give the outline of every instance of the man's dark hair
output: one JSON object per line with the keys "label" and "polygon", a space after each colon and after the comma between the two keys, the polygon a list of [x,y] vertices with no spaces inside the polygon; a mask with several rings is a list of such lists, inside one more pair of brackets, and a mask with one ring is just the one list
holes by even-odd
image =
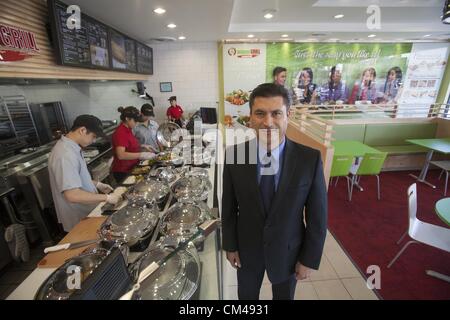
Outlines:
{"label": "man's dark hair", "polygon": [[273,74],[273,78],[279,74],[283,72],[287,72],[287,69],[283,67],[276,67],[275,69],[274,67]]}
{"label": "man's dark hair", "polygon": [[290,108],[289,98],[288,91],[282,86],[272,83],[267,83],[259,85],[256,89],[255,89],[251,92],[250,99],[249,103],[251,112],[255,99],[258,97],[270,98],[273,97],[282,97],[287,110],[291,109]]}

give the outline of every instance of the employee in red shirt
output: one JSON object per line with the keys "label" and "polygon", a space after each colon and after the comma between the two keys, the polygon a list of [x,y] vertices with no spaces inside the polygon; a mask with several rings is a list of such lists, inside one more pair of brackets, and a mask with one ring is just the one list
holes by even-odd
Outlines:
{"label": "employee in red shirt", "polygon": [[171,105],[168,109],[167,112],[167,116],[169,121],[173,121],[181,127],[183,126],[182,122],[184,110],[180,107],[182,106],[177,105],[177,97],[173,96],[167,101],[169,101]]}
{"label": "employee in red shirt", "polygon": [[121,107],[117,110],[121,113],[120,120],[121,118],[121,123],[112,136],[112,144],[114,152],[114,157],[111,170],[116,181],[120,183],[128,176],[133,167],[139,163],[139,160],[148,160],[154,158],[156,154],[149,152],[141,152],[142,147],[137,139],[133,134],[132,130],[141,119],[141,115],[138,109],[131,106],[125,108]]}

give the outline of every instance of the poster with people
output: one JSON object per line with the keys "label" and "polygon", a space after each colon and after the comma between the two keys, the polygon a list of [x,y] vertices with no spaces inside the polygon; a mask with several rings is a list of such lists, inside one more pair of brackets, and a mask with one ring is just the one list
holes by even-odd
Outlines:
{"label": "poster with people", "polygon": [[412,44],[343,44],[307,43],[303,44],[295,43],[267,44],[267,58],[266,81],[271,81],[272,77],[269,71],[280,65],[284,66],[288,71],[286,86],[292,89],[295,93],[295,103],[300,104],[317,105],[330,104],[334,105],[351,104],[384,104],[395,103],[398,97],[405,73]]}
{"label": "poster with people", "polygon": [[231,125],[237,121],[245,126],[250,111],[248,102],[252,89],[264,82],[274,82],[287,88],[292,105],[306,105],[310,108],[318,108],[331,105],[356,105],[359,109],[375,103],[396,111],[418,103],[426,110],[435,102],[448,57],[449,43],[443,43],[358,43],[346,44],[340,43],[251,43],[247,44],[227,44],[223,46],[225,124]]}

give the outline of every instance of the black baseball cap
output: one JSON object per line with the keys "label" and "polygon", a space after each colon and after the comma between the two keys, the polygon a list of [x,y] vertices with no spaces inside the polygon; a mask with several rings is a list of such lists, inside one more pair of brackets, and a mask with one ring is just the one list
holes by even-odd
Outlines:
{"label": "black baseball cap", "polygon": [[172,101],[176,101],[177,99],[177,97],[175,96],[173,96],[169,98],[168,101],[171,102]]}
{"label": "black baseball cap", "polygon": [[146,116],[150,116],[154,117],[155,115],[154,113],[153,106],[149,104],[145,104],[141,107],[141,111],[142,115]]}
{"label": "black baseball cap", "polygon": [[129,118],[133,119],[138,122],[142,122],[142,117],[141,113],[138,109],[133,106],[129,106],[130,107],[121,107],[117,110],[121,113],[121,119],[124,120],[125,118]]}
{"label": "black baseball cap", "polygon": [[91,132],[95,133],[98,137],[106,137],[106,135],[103,131],[103,125],[100,119],[92,115],[79,115],[75,120],[73,124],[72,130],[76,129],[77,128],[84,127]]}

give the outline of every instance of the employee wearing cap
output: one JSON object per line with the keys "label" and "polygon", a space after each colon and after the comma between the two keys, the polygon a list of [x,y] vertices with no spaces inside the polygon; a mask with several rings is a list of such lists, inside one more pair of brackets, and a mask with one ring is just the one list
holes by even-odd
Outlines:
{"label": "employee wearing cap", "polygon": [[157,153],[160,151],[160,147],[157,141],[157,133],[159,126],[157,122],[153,120],[155,116],[154,113],[153,106],[149,104],[144,104],[141,108],[142,122],[137,124],[133,131],[135,136],[141,144],[149,147],[151,151]]}
{"label": "employee wearing cap", "polygon": [[[54,202],[58,220],[63,226],[64,230],[68,232],[82,219],[86,217],[99,203],[105,201],[112,204],[117,204],[119,201],[119,196],[114,194],[110,194],[113,189],[111,186],[99,182],[93,181],[87,167],[86,162],[82,154],[82,149],[93,143],[97,137],[104,135],[101,121],[96,117],[89,115],[81,115],[75,120],[72,128],[66,136],[62,136],[53,148],[49,158],[48,166],[51,190]],[[98,191],[104,193],[99,195]]]}
{"label": "employee wearing cap", "polygon": [[182,122],[184,110],[177,104],[177,100],[176,96],[172,96],[168,101],[169,101],[171,105],[168,109],[167,112],[167,116],[169,121],[173,121],[181,127],[183,126]]}
{"label": "employee wearing cap", "polygon": [[120,183],[128,176],[130,172],[139,162],[139,160],[148,160],[155,157],[155,153],[151,152],[140,152],[143,149],[151,150],[146,146],[141,146],[138,140],[133,134],[132,130],[136,127],[137,123],[142,121],[141,115],[138,109],[132,106],[124,108],[123,106],[117,109],[121,113],[120,120],[121,118],[121,123],[112,136],[112,144],[114,152],[114,157],[111,170],[116,181]]}

